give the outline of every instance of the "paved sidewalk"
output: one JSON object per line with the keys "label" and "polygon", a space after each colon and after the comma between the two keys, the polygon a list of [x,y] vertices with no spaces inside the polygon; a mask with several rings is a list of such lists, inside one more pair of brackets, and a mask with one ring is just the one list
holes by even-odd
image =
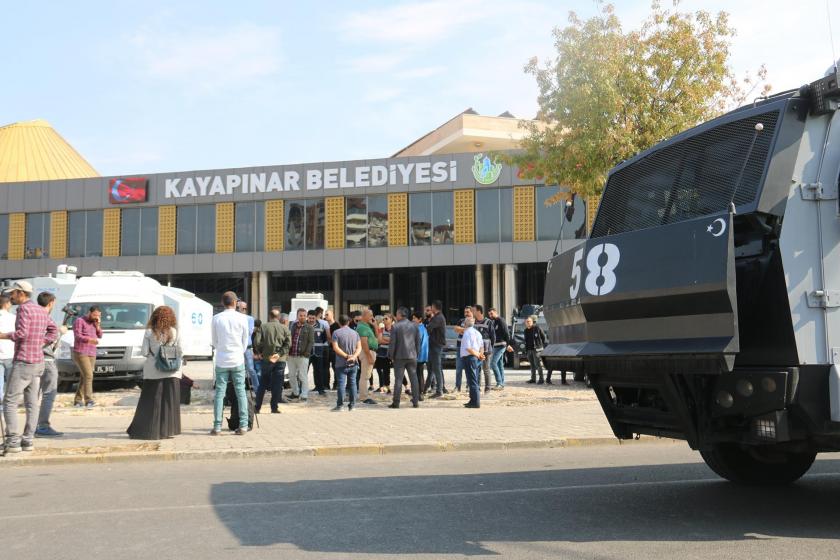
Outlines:
{"label": "paved sidewalk", "polygon": [[546,447],[598,443],[617,443],[592,392],[580,384],[537,387],[512,383],[503,391],[493,391],[482,400],[482,409],[465,410],[466,394],[447,395],[445,399],[423,401],[420,409],[412,409],[410,401],[403,400],[400,410],[388,409],[391,395],[375,394],[378,405],[359,405],[355,411],[330,412],[335,400],[335,392],[329,391],[326,396],[311,395],[308,403],[281,405],[281,414],[268,414],[267,402],[256,429],[244,436],[237,436],[226,430],[218,437],[208,436],[212,423],[211,390],[194,391],[194,405],[182,407],[182,434],[176,438],[155,442],[132,440],[124,433],[133,416],[137,391],[116,391],[96,396],[105,405],[89,410],[72,408],[72,395],[61,395],[53,416],[53,426],[66,434],[60,438],[37,438],[35,453],[21,453],[0,459],[0,466],[51,462],[202,458],[294,454],[349,454],[468,449],[501,449],[517,447]]}

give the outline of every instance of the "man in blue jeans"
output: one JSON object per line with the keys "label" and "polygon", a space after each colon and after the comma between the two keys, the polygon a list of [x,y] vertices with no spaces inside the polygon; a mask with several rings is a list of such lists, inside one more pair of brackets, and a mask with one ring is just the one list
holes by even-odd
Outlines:
{"label": "man in blue jeans", "polygon": [[465,363],[466,370],[467,384],[469,388],[469,402],[465,404],[465,408],[480,408],[479,371],[481,367],[481,362],[485,360],[483,336],[474,327],[474,319],[471,317],[465,317],[463,324],[465,329],[463,335],[460,351],[460,355]]}
{"label": "man in blue jeans", "polygon": [[504,371],[504,356],[505,352],[513,352],[513,343],[510,337],[510,333],[504,320],[498,315],[498,311],[494,308],[488,309],[488,316],[492,323],[492,327],[495,331],[495,341],[493,345],[493,352],[490,358],[490,366],[494,373],[496,381],[495,388],[500,390],[504,388],[505,384]]}
{"label": "man in blue jeans", "polygon": [[342,410],[346,386],[349,380],[349,399],[348,410],[353,410],[355,406],[357,393],[356,380],[356,374],[358,367],[358,361],[362,351],[361,339],[357,332],[348,327],[350,320],[348,316],[342,314],[338,321],[340,328],[331,334],[332,342],[332,347],[336,357],[336,368],[338,379],[337,404],[332,410],[337,412]]}
{"label": "man in blue jeans", "polygon": [[247,316],[236,311],[237,295],[229,290],[222,295],[224,310],[213,317],[212,324],[212,345],[215,350],[215,378],[214,423],[210,435],[218,436],[221,431],[224,398],[228,382],[233,383],[239,410],[239,427],[235,433],[243,436],[248,430],[248,409],[245,390],[245,352],[250,342],[251,330]]}

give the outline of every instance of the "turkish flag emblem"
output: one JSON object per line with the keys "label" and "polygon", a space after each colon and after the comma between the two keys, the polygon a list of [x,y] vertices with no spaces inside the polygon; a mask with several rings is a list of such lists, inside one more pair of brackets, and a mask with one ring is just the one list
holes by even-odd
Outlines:
{"label": "turkish flag emblem", "polygon": [[109,200],[111,204],[127,204],[145,202],[147,201],[147,186],[148,182],[146,178],[138,178],[128,178],[110,179],[109,186]]}

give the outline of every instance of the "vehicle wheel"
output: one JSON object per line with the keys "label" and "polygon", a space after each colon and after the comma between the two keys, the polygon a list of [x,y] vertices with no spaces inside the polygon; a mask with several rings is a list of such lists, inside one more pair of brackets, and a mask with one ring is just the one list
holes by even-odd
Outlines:
{"label": "vehicle wheel", "polygon": [[73,387],[74,382],[70,381],[59,381],[57,385],[57,391],[61,393],[71,392]]}
{"label": "vehicle wheel", "polygon": [[586,374],[580,371],[576,371],[573,375],[573,380],[577,382],[584,382],[586,379]]}
{"label": "vehicle wheel", "polygon": [[776,449],[772,446],[747,448],[731,443],[721,443],[706,451],[701,451],[701,455],[708,466],[719,476],[737,484],[748,485],[761,485],[766,486],[791,484],[807,472],[815,460],[816,452],[811,451],[801,452],[794,452]]}

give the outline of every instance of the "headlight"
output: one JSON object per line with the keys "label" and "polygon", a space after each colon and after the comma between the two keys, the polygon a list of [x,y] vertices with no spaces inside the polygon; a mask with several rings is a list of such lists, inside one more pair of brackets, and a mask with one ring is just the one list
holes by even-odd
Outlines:
{"label": "headlight", "polygon": [[133,358],[142,358],[142,347],[132,346],[134,347],[131,347],[130,357]]}
{"label": "headlight", "polygon": [[71,354],[72,348],[68,343],[64,342],[60,342],[56,358],[63,360],[67,360],[71,358]]}

